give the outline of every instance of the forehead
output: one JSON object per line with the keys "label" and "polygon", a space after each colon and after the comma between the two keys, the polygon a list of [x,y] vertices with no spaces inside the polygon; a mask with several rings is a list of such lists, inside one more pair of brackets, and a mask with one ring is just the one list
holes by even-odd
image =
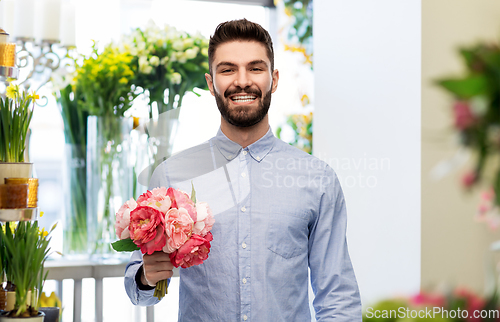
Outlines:
{"label": "forehead", "polygon": [[221,44],[217,47],[214,53],[214,66],[221,62],[229,62],[235,64],[246,64],[253,61],[260,60],[266,61],[268,65],[270,65],[270,61],[267,55],[267,51],[265,45],[259,42],[255,41],[232,41]]}

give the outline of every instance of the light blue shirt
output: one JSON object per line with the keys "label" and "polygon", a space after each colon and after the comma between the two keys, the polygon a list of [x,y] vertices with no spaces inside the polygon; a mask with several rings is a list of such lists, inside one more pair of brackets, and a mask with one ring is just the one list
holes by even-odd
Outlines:
{"label": "light blue shirt", "polygon": [[[308,296],[308,267],[315,297],[313,303],[317,321],[361,321],[361,301],[346,242],[346,207],[343,193],[335,173],[326,163],[274,137],[270,129],[261,139],[245,148],[230,140],[219,130],[218,134],[206,143],[172,156],[155,170],[149,188],[161,186],[180,188],[189,193],[193,181],[198,201],[208,202],[214,213],[213,240],[209,257],[203,264],[180,270],[179,321],[311,321]],[[158,302],[151,291],[139,290],[135,280],[136,271],[142,266],[142,255],[136,251],[127,267],[124,285],[133,304],[152,305]]]}

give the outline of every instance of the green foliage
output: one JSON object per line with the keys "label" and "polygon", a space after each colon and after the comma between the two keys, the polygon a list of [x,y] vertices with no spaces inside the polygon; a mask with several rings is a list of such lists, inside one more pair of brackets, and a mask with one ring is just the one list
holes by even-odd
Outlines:
{"label": "green foliage", "polygon": [[44,272],[44,264],[50,250],[49,246],[50,238],[47,236],[54,230],[55,224],[49,233],[39,230],[38,222],[21,221],[14,229],[13,223],[7,223],[0,230],[0,239],[3,247],[1,253],[8,280],[16,285],[16,299],[14,316],[21,316],[27,312],[29,308],[27,303],[30,289],[31,291],[31,305],[36,311],[38,308],[38,301],[42,292],[43,284],[46,279],[48,272]]}
{"label": "green foliage", "polygon": [[112,247],[115,251],[122,252],[130,252],[141,249],[129,238],[125,239],[119,240],[118,241],[111,243]]}
{"label": "green foliage", "polygon": [[[461,144],[471,150],[476,156],[476,163],[472,171],[473,182],[467,183],[467,187],[480,183],[483,178],[490,180],[496,195],[495,205],[500,206],[500,170],[499,166],[489,167],[488,165],[492,158],[498,155],[500,151],[500,95],[500,48],[497,44],[489,43],[481,43],[476,45],[462,48],[458,52],[463,61],[465,70],[462,76],[436,79],[435,84],[450,94],[455,101],[452,112],[455,127],[460,136]],[[495,174],[485,174],[485,170],[490,172],[492,168]]]}
{"label": "green foliage", "polygon": [[80,106],[83,98],[77,88],[65,79],[65,84],[57,89],[54,94],[60,107],[64,126],[64,133],[66,144],[66,152],[70,162],[67,166],[68,168],[70,193],[70,214],[67,215],[67,224],[64,231],[64,252],[68,254],[72,252],[82,253],[87,251],[87,201],[86,192],[87,182],[86,171],[87,123],[88,111]]}
{"label": "green foliage", "polygon": [[[7,89],[7,98],[0,97],[0,162],[24,162],[25,144],[34,107],[35,99],[35,94],[28,94],[24,92],[20,93],[19,87],[15,85],[10,85]],[[29,107],[33,104],[31,108]]]}

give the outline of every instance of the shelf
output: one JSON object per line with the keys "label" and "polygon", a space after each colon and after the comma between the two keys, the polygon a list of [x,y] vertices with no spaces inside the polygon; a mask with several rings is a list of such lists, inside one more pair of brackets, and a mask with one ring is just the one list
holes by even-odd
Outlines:
{"label": "shelf", "polygon": [[9,221],[25,221],[36,220],[37,218],[38,212],[38,208],[34,207],[36,208],[27,208],[5,209],[0,209],[0,221],[6,222]]}

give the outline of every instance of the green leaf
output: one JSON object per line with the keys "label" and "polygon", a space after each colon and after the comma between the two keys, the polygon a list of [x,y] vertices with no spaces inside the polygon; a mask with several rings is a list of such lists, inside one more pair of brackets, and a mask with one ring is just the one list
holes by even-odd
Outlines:
{"label": "green leaf", "polygon": [[464,99],[468,99],[478,95],[485,94],[488,88],[488,84],[487,80],[484,76],[480,75],[474,75],[463,79],[448,79],[440,80],[436,83],[454,94],[459,98]]}
{"label": "green leaf", "polygon": [[111,243],[112,247],[115,251],[122,252],[130,252],[141,249],[129,238],[125,239],[119,240],[118,241]]}
{"label": "green leaf", "polygon": [[192,186],[191,199],[195,204],[196,202],[196,192],[194,188],[193,182],[191,181]]}

